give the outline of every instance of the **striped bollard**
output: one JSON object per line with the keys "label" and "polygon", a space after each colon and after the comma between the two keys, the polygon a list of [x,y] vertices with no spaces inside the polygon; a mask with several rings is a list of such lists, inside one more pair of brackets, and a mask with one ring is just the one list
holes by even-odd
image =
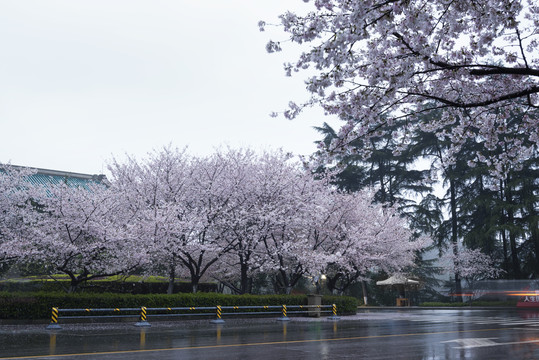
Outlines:
{"label": "striped bollard", "polygon": [[221,319],[222,311],[221,307],[220,305],[216,305],[216,319],[210,321],[210,323],[217,324],[223,324],[224,322],[225,321]]}
{"label": "striped bollard", "polygon": [[338,320],[341,318],[337,316],[337,308],[336,304],[332,304],[332,311],[333,315],[327,318],[330,320]]}
{"label": "striped bollard", "polygon": [[51,320],[48,326],[47,325],[47,329],[59,329],[63,328],[58,324],[58,314],[59,312],[57,307],[52,307]]}
{"label": "striped bollard", "polygon": [[282,317],[277,319],[279,321],[290,321],[290,320],[287,316],[287,309],[285,304],[283,304],[282,307]]}
{"label": "striped bollard", "polygon": [[147,313],[147,308],[143,306],[141,308],[139,320],[136,324],[135,322],[135,326],[140,327],[150,327],[151,325],[147,320],[147,316],[146,311]]}

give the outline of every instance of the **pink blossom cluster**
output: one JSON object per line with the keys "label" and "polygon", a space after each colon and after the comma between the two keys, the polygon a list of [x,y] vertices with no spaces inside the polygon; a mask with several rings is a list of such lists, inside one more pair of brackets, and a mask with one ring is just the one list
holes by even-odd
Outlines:
{"label": "pink blossom cluster", "polygon": [[[536,151],[539,145],[539,121],[536,117],[526,118],[510,130],[507,125],[510,113],[524,113],[539,106],[539,6],[535,0],[479,0],[475,1],[415,0],[306,0],[313,3],[313,11],[303,16],[288,12],[280,16],[281,27],[289,34],[289,41],[302,44],[304,51],[295,62],[285,64],[286,75],[304,71],[310,75],[305,85],[312,98],[303,104],[291,103],[284,115],[290,119],[299,115],[304,107],[318,104],[329,114],[336,115],[346,123],[328,149],[322,146],[327,155],[346,152],[357,137],[367,140],[384,132],[394,119],[411,119],[436,109],[444,109],[443,115],[427,124],[410,120],[400,135],[404,147],[410,140],[409,134],[418,129],[430,131],[453,142],[452,153],[456,153],[468,138],[484,144],[484,150],[503,149],[506,143],[509,150],[490,153],[490,159],[478,158],[478,162],[488,161],[496,174],[501,175]],[[270,41],[268,51],[280,51],[282,46],[280,42]],[[529,136],[529,142],[519,141],[519,135]],[[268,25],[261,21],[261,29]],[[368,155],[369,148],[361,149]]]}
{"label": "pink blossom cluster", "polygon": [[325,272],[329,265],[342,271],[397,270],[412,265],[416,250],[426,245],[423,241],[413,241],[405,222],[393,209],[372,205],[372,195],[368,193],[349,194],[336,191],[325,177],[315,178],[287,154],[279,151],[257,154],[253,151],[228,149],[203,158],[191,157],[182,151],[165,148],[150,154],[143,161],[131,159],[124,163],[112,162],[113,186],[128,199],[135,222],[152,264],[166,268],[171,278],[177,274],[190,277],[194,286],[204,277],[216,278],[241,292],[247,292],[249,278],[260,272],[278,278],[287,292],[303,275],[315,276]]}
{"label": "pink blossom cluster", "polygon": [[451,273],[459,276],[469,282],[491,278],[495,278],[502,274],[503,270],[496,266],[492,258],[483,253],[479,250],[462,247],[455,251],[451,247],[441,258],[441,264],[444,269]]}
{"label": "pink blossom cluster", "polygon": [[69,275],[73,289],[81,282],[98,276],[115,275],[134,269],[145,261],[145,254],[130,227],[127,216],[117,194],[103,184],[88,183],[83,186],[73,186],[63,182],[44,185],[36,185],[26,179],[33,174],[31,170],[11,169],[0,175],[0,188],[3,195],[0,207],[2,230],[0,241],[0,260],[12,260],[41,266],[44,271],[52,274],[60,272]]}
{"label": "pink blossom cluster", "polygon": [[17,257],[17,252],[6,245],[12,241],[18,242],[31,236],[27,224],[31,222],[32,212],[28,211],[31,206],[28,200],[33,196],[32,189],[25,181],[26,176],[33,174],[33,170],[17,168],[7,165],[0,166],[0,260],[11,260]]}
{"label": "pink blossom cluster", "polygon": [[148,154],[144,159],[127,158],[124,162],[113,160],[110,165],[111,179],[108,185],[89,183],[81,188],[62,183],[33,187],[23,179],[27,174],[20,173],[0,174],[0,211],[1,219],[0,256],[23,262],[38,263],[51,273],[62,272],[71,276],[73,286],[93,277],[130,272],[134,269],[146,269],[147,273],[168,275],[171,280],[178,276],[189,277],[195,292],[200,281],[212,277],[237,288],[241,292],[247,292],[249,279],[260,273],[275,277],[287,292],[304,276],[318,276],[329,270],[365,274],[370,270],[398,271],[413,264],[416,251],[427,245],[426,241],[413,239],[405,221],[393,208],[372,204],[372,192],[348,193],[337,191],[324,176],[315,177],[290,155],[280,151],[258,154],[250,150],[225,149],[206,157],[193,157],[180,150],[166,147]]}

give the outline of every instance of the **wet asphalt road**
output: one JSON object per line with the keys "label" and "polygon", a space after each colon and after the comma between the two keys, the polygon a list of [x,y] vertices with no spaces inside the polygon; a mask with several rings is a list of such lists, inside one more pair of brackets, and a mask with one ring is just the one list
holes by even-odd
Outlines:
{"label": "wet asphalt road", "polygon": [[149,318],[152,328],[138,328],[129,323],[87,324],[65,324],[61,330],[46,330],[44,325],[0,325],[0,360],[11,359],[97,359],[101,360],[116,359],[539,359],[539,312],[526,312],[502,310],[396,310],[384,311],[374,310],[347,317],[335,322],[322,319],[293,318],[288,322],[281,322],[274,319],[227,319],[224,325],[209,324],[209,320],[156,322]]}

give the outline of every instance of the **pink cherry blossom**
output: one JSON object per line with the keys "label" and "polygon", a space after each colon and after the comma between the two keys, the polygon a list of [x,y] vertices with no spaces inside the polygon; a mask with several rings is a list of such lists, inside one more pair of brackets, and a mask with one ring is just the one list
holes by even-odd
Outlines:
{"label": "pink cherry blossom", "polygon": [[[510,113],[522,113],[538,106],[539,82],[539,7],[534,0],[425,1],[335,0],[312,0],[313,12],[300,15],[288,12],[280,16],[281,27],[289,34],[289,41],[300,44],[304,50],[294,63],[284,64],[287,76],[304,70],[307,74],[306,88],[312,97],[302,104],[291,102],[284,115],[289,118],[297,117],[304,107],[318,104],[330,115],[335,115],[346,122],[339,133],[339,137],[325,151],[331,162],[331,154],[346,153],[352,141],[358,138],[368,139],[383,132],[394,118],[408,118],[437,109],[444,109],[444,115],[426,125],[410,120],[400,136],[403,147],[410,140],[409,134],[419,127],[453,141],[451,153],[456,153],[467,138],[473,137],[488,149],[500,147],[500,138],[512,151],[499,151],[490,158],[495,174],[500,175],[529,156],[539,145],[539,123],[536,117],[523,120],[516,129],[508,129],[505,125]],[[279,51],[286,42],[284,38],[282,42],[270,41],[268,51]],[[506,136],[515,131],[529,137],[530,142],[518,142],[515,136]],[[443,131],[448,125],[453,126],[450,132]],[[370,149],[364,147],[363,152],[367,155]]]}

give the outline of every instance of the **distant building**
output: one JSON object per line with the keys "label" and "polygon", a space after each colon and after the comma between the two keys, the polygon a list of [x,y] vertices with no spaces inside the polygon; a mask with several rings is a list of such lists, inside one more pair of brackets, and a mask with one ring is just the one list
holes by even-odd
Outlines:
{"label": "distant building", "polygon": [[105,175],[102,174],[96,175],[54,170],[19,166],[15,165],[8,165],[0,164],[0,172],[4,166],[8,166],[14,169],[31,169],[36,170],[36,173],[29,176],[28,181],[34,185],[44,185],[64,183],[73,186],[83,186],[89,183],[95,183],[108,185],[108,181]]}

